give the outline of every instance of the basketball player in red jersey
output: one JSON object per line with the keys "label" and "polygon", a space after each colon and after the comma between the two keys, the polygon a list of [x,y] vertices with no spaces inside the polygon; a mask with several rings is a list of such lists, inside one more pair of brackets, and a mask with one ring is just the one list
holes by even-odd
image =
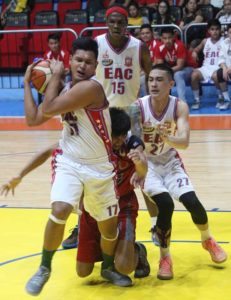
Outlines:
{"label": "basketball player in red jersey", "polygon": [[[150,268],[146,258],[147,254],[144,245],[140,243],[135,243],[135,235],[136,219],[138,211],[138,203],[136,195],[133,187],[142,184],[147,171],[147,165],[146,158],[143,152],[144,146],[143,142],[136,136],[127,137],[128,130],[130,129],[130,120],[125,111],[117,108],[110,108],[110,114],[112,122],[112,140],[113,150],[118,159],[117,185],[119,196],[119,201],[120,211],[118,216],[119,232],[118,243],[115,256],[115,268],[124,274],[128,274],[135,270],[135,277],[139,278],[149,276]],[[77,273],[80,277],[85,277],[91,274],[95,261],[102,261],[102,254],[100,246],[100,233],[98,229],[97,223],[82,207],[82,213],[80,217],[79,228],[80,227],[76,269]],[[36,168],[43,163],[53,154],[52,167],[55,168],[55,163],[58,145],[55,145],[38,154],[19,172],[19,175],[13,178],[1,187],[0,193],[7,195],[10,190],[14,193],[16,186],[20,183],[24,176]],[[110,281],[115,284],[121,286],[128,286],[132,284],[131,279],[127,276],[121,276],[119,273],[111,272],[104,270],[102,276],[106,277],[110,276]]]}

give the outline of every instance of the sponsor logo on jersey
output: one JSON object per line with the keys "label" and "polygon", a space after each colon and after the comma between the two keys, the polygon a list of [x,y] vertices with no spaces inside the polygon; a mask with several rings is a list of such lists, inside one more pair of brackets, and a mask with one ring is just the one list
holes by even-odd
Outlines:
{"label": "sponsor logo on jersey", "polygon": [[102,62],[102,63],[104,66],[108,66],[113,64],[113,60],[109,58],[108,52],[106,49],[105,53],[102,54],[102,59],[103,57]]}

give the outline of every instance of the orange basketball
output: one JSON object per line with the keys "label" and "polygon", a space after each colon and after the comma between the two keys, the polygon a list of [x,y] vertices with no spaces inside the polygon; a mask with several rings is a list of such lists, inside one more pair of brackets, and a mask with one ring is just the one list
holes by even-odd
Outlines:
{"label": "orange basketball", "polygon": [[50,67],[50,62],[47,60],[40,60],[33,68],[31,75],[31,81],[32,83],[34,88],[41,94],[43,94],[52,75],[52,73]]}

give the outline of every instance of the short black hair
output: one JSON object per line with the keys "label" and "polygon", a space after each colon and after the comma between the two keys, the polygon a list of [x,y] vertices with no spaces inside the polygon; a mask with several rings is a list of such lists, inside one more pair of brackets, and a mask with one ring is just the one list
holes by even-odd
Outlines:
{"label": "short black hair", "polygon": [[150,24],[146,23],[142,25],[141,24],[140,31],[143,29],[148,28],[152,33],[153,31],[152,26]]}
{"label": "short black hair", "polygon": [[170,68],[167,64],[163,63],[161,64],[157,64],[152,67],[152,70],[156,70],[155,69],[159,70],[166,71],[170,79],[170,80],[174,80],[174,73],[171,67]]}
{"label": "short black hair", "polygon": [[210,19],[212,20],[208,21],[207,29],[208,27],[208,29],[212,27],[213,26],[215,26],[219,28],[220,30],[221,28],[221,24],[219,20],[217,19]]}
{"label": "short black hair", "polygon": [[231,27],[231,23],[229,23],[227,27],[227,32]]}
{"label": "short black hair", "polygon": [[165,28],[161,29],[161,35],[163,35],[165,33],[169,33],[173,35],[174,35],[174,31],[173,28],[169,27],[163,27]]}
{"label": "short black hair", "polygon": [[62,34],[58,32],[54,32],[54,33],[49,34],[47,38],[47,42],[48,41],[51,39],[55,40],[60,41],[61,37]]}
{"label": "short black hair", "polygon": [[95,52],[94,53],[97,61],[98,55],[98,45],[96,41],[89,37],[80,37],[73,41],[72,45],[72,49],[71,51],[72,55],[78,50],[82,50]]}
{"label": "short black hair", "polygon": [[108,110],[110,110],[110,114],[112,126],[112,134],[113,136],[117,136],[126,135],[131,128],[131,123],[129,115],[123,109],[114,107],[112,107]]}

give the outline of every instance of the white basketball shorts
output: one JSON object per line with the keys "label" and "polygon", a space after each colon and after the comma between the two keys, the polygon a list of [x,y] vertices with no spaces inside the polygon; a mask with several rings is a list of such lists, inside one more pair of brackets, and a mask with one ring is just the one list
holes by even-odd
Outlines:
{"label": "white basketball shorts", "polygon": [[53,177],[53,183],[51,191],[51,203],[58,201],[68,203],[73,206],[73,210],[78,210],[82,193],[84,197],[83,201],[85,210],[97,221],[102,221],[118,215],[119,211],[118,198],[117,200],[115,185],[115,174],[113,171],[113,165],[109,162],[91,165],[85,165],[81,163],[78,163],[66,157],[62,154],[58,154],[55,158]]}
{"label": "white basketball shorts", "polygon": [[179,200],[180,196],[188,192],[194,191],[193,186],[184,168],[183,163],[178,153],[174,150],[167,151],[168,157],[167,161],[163,160],[164,161],[158,161],[158,156],[153,160],[148,159],[148,172],[145,181],[144,187],[144,191],[150,196],[154,196],[164,192],[170,193],[170,196],[176,200]]}

